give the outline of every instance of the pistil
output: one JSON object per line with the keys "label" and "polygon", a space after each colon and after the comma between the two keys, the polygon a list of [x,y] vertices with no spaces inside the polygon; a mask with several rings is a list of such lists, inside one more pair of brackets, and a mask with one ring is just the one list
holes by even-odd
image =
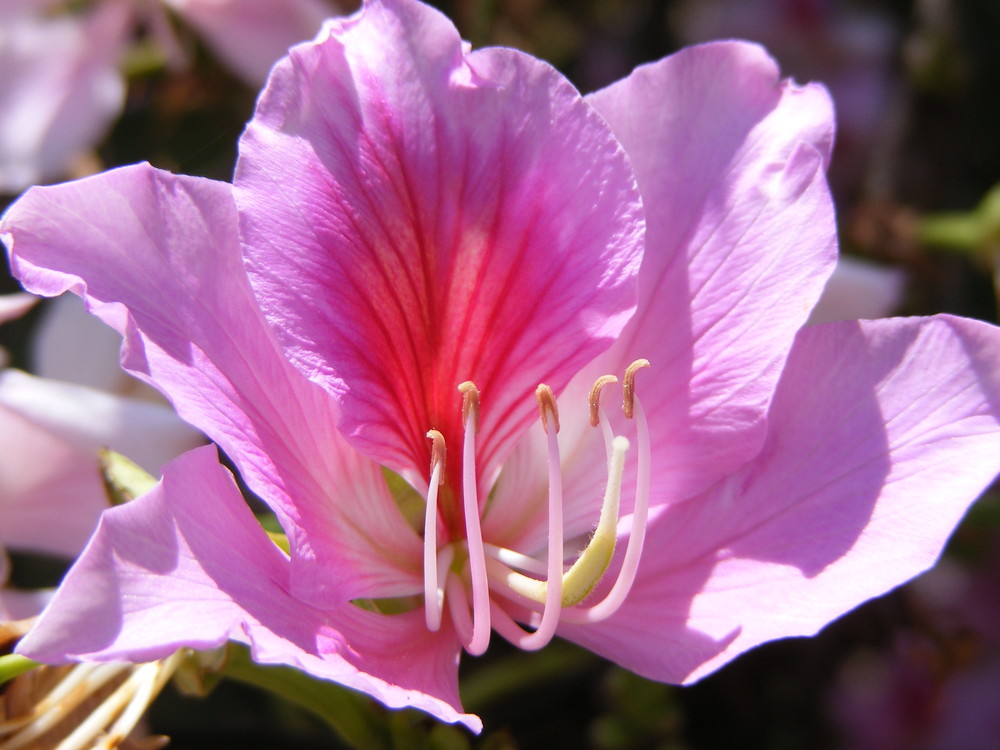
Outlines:
{"label": "pistil", "polygon": [[[479,415],[479,391],[471,381],[458,386],[463,398],[463,441],[462,486],[465,539],[452,541],[437,550],[438,493],[445,474],[445,444],[443,434],[433,429],[426,434],[432,441],[430,472],[424,523],[424,592],[426,624],[431,631],[439,630],[445,604],[460,641],[469,653],[477,656],[487,649],[492,628],[518,647],[527,650],[540,649],[552,640],[560,621],[590,624],[610,617],[621,606],[634,582],[646,532],[650,487],[651,444],[645,413],[635,393],[635,375],[650,364],[645,360],[636,360],[626,369],[623,385],[623,413],[635,425],[638,454],[631,531],[618,575],[602,600],[591,607],[576,606],[587,598],[605,576],[614,557],[627,451],[631,443],[623,436],[616,436],[601,403],[601,391],[618,380],[609,374],[597,379],[589,395],[590,423],[601,428],[608,460],[608,477],[600,518],[586,547],[567,570],[564,561],[561,460],[558,441],[559,417],[553,392],[546,384],[536,389],[542,425],[546,434],[548,465],[548,544],[546,562],[516,551],[486,543],[482,538],[475,454]],[[534,631],[523,627],[517,620],[535,625]]]}

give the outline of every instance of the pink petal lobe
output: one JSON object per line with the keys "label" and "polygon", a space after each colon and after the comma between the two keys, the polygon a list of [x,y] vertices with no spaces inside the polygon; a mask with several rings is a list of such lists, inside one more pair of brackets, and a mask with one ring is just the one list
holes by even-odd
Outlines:
{"label": "pink petal lobe", "polygon": [[[294,578],[304,595],[339,601],[384,590],[412,589],[416,576],[409,563],[420,559],[419,542],[392,501],[378,467],[351,451],[336,432],[337,408],[330,397],[299,374],[281,355],[254,301],[242,265],[236,231],[236,212],[228,184],[177,176],[138,164],[65,185],[32,189],[0,220],[0,234],[10,249],[13,269],[26,287],[46,296],[71,290],[85,297],[89,309],[125,336],[123,366],[164,393],[184,419],[200,428],[233,458],[247,484],[274,509],[293,543],[293,567],[303,566]],[[370,524],[379,534],[347,533],[343,525],[364,529]]]}
{"label": "pink petal lobe", "polygon": [[567,626],[562,634],[646,676],[669,682],[689,682],[702,677],[751,647],[776,638],[812,634],[848,610],[899,585],[933,565],[955,525],[1000,469],[1000,340],[997,329],[977,322],[945,317],[837,323],[803,329],[781,379],[769,417],[769,435],[758,459],[700,496],[660,510],[652,524],[636,584],[622,609],[608,621],[594,626]]}
{"label": "pink petal lobe", "polygon": [[251,282],[271,325],[296,366],[339,398],[343,414],[342,428],[353,445],[387,466],[426,483],[430,427],[442,431],[449,446],[461,445],[461,400],[456,386],[471,379],[483,394],[478,461],[487,485],[513,440],[537,415],[533,391],[541,381],[560,390],[576,370],[609,345],[632,313],[643,226],[640,202],[629,164],[610,131],[565,79],[544,63],[513,50],[494,48],[468,54],[452,25],[437,12],[410,0],[368,2],[359,16],[329,24],[316,43],[298,46],[276,68],[243,140],[235,181]]}
{"label": "pink petal lobe", "polygon": [[345,601],[338,610],[321,611],[296,600],[288,591],[289,563],[284,554],[269,540],[245,504],[229,472],[218,464],[215,449],[209,445],[184,455],[166,468],[163,482],[143,497],[103,515],[98,531],[31,632],[19,643],[18,652],[48,663],[75,661],[142,661],[165,657],[180,647],[213,648],[230,639],[249,644],[256,661],[289,664],[372,695],[392,707],[416,706],[446,721],[461,721],[477,730],[478,719],[462,713],[457,694],[458,643],[452,632],[428,633],[420,616],[385,616],[367,612]]}
{"label": "pink petal lobe", "polygon": [[836,244],[833,209],[824,178],[832,137],[833,109],[823,88],[782,82],[776,65],[761,48],[747,43],[727,42],[689,48],[661,61],[637,69],[631,76],[587,98],[607,120],[634,164],[647,216],[647,248],[640,273],[639,309],[616,346],[599,360],[587,378],[608,371],[617,374],[634,358],[649,358],[653,368],[639,376],[638,389],[652,421],[655,467],[653,502],[676,501],[699,491],[753,457],[764,439],[766,411],[792,340],[812,309],[834,264]]}

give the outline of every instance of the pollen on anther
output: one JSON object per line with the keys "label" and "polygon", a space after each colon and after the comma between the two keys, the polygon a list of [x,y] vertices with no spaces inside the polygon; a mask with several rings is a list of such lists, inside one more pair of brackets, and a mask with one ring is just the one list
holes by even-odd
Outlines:
{"label": "pollen on anther", "polygon": [[590,413],[590,423],[593,428],[599,426],[599,411],[600,393],[605,386],[618,382],[618,378],[613,375],[607,374],[598,378],[593,385],[591,389],[588,397]]}
{"label": "pollen on anther", "polygon": [[431,429],[426,433],[426,437],[432,440],[431,452],[430,471],[432,476],[436,466],[440,465],[441,467],[439,484],[443,484],[445,480],[445,472],[446,446],[443,434],[439,430]]}
{"label": "pollen on anther", "polygon": [[471,415],[473,421],[472,423],[474,430],[478,432],[479,425],[480,399],[479,390],[472,381],[465,381],[458,386],[458,391],[462,394],[463,398],[462,414],[463,424],[467,426]]}
{"label": "pollen on anther", "polygon": [[637,359],[630,364],[626,369],[623,382],[623,408],[624,414],[627,419],[632,419],[634,411],[635,389],[635,376],[638,370],[650,366],[649,360],[644,359]]}
{"label": "pollen on anther", "polygon": [[540,410],[542,424],[547,433],[549,429],[550,420],[557,434],[560,428],[558,411],[554,395],[552,390],[548,385],[540,384],[536,389],[536,398],[538,402]]}

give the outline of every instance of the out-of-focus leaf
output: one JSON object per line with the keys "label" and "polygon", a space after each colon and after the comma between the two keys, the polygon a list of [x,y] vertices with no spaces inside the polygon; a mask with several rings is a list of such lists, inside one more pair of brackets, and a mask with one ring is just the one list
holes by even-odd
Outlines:
{"label": "out-of-focus leaf", "polygon": [[254,663],[246,647],[230,644],[229,657],[221,671],[223,676],[261,688],[284,698],[312,712],[332,729],[346,743],[360,750],[392,749],[390,737],[382,720],[383,716],[367,697],[332,682],[315,679],[294,668],[281,666],[265,666]]}

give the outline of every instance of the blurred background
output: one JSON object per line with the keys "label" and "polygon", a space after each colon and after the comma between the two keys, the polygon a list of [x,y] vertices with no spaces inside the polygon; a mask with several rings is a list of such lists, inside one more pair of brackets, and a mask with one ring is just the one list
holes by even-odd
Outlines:
{"label": "blurred background", "polygon": [[[996,322],[1000,278],[1000,2],[993,0],[457,0],[435,3],[473,44],[514,46],[551,62],[586,94],[685,45],[724,37],[763,42],[790,78],[826,83],[837,105],[838,139],[830,176],[838,212],[842,252],[851,261],[821,318],[949,312]],[[487,731],[478,739],[415,713],[363,708],[384,724],[386,746],[405,748],[594,748],[599,750],[709,748],[843,748],[959,750],[1000,747],[1000,495],[992,490],[973,508],[935,571],[837,621],[815,638],[784,641],[761,647],[693,686],[680,688],[648,682],[563,642],[531,656],[506,648],[498,638],[484,658],[464,660],[464,704],[483,717]],[[269,65],[289,43],[310,37],[324,14],[349,11],[352,3],[290,3],[274,40],[252,40],[237,26],[257,0],[36,2],[0,0],[0,211],[31,183],[58,181],[141,160],[177,172],[230,180],[239,136]],[[339,748],[329,724],[295,705],[237,682],[225,680],[205,698],[190,698],[171,688],[156,702],[148,720],[150,731],[172,736],[171,748]],[[37,337],[53,307],[48,302],[0,328],[0,342],[15,367],[38,371]],[[12,550],[12,584],[26,588],[55,583],[66,565]],[[1,269],[0,293],[17,291],[17,284]],[[68,370],[82,370],[83,353],[73,355]]]}

